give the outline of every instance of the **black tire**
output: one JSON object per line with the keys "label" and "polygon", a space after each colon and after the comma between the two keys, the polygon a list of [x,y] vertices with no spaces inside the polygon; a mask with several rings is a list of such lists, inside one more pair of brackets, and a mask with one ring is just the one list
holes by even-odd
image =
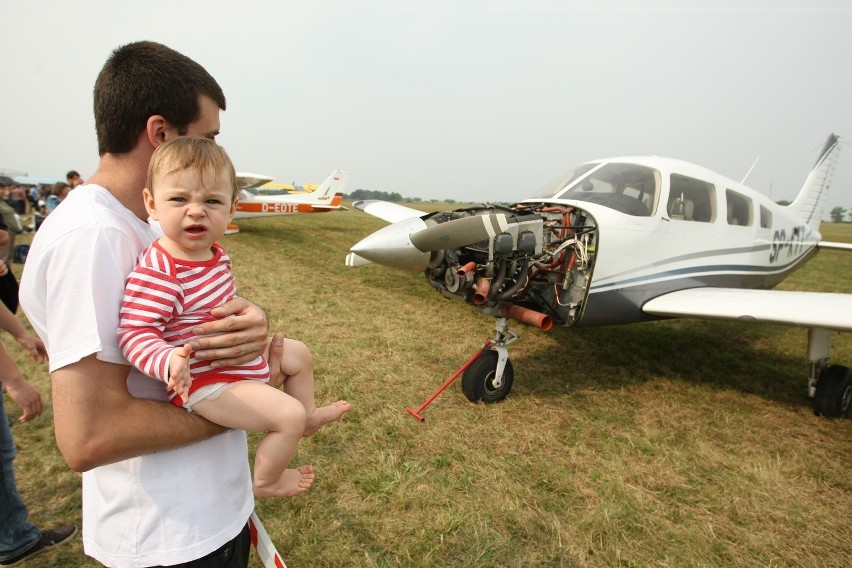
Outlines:
{"label": "black tire", "polygon": [[511,360],[507,359],[502,378],[502,385],[497,389],[493,383],[497,369],[498,353],[492,350],[487,350],[478,357],[465,371],[462,376],[462,389],[468,401],[475,402],[481,400],[487,403],[499,402],[507,397],[511,389],[514,376]]}
{"label": "black tire", "polygon": [[849,409],[852,404],[852,369],[839,365],[831,365],[822,371],[817,383],[814,399],[814,412],[817,416],[821,415],[828,418],[836,418],[848,415]]}

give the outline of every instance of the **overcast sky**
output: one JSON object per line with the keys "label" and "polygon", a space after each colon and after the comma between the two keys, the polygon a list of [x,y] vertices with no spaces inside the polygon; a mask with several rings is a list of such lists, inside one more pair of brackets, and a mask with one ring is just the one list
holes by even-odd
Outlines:
{"label": "overcast sky", "polygon": [[[86,176],[94,172],[98,161],[91,106],[92,85],[111,49],[140,38],[162,42],[202,63],[222,85],[228,101],[219,142],[230,152],[238,170],[268,174],[285,183],[321,182],[335,167],[351,171],[350,191],[360,188],[394,192],[410,197],[502,201],[521,200],[575,164],[606,156],[657,154],[695,162],[738,180],[760,156],[748,184],[778,200],[794,198],[829,132],[852,138],[852,2],[841,0],[581,1],[431,0],[173,1],[120,2],[114,1],[5,0],[2,5],[3,38],[0,50],[0,166],[60,179],[72,167]],[[852,209],[852,147],[843,150],[828,205]]]}

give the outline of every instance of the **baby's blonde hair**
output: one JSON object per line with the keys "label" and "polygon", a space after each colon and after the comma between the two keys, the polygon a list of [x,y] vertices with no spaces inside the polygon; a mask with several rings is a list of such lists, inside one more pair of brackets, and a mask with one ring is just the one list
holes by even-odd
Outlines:
{"label": "baby's blonde hair", "polygon": [[233,164],[225,150],[214,141],[207,138],[191,136],[179,136],[159,146],[154,153],[149,164],[146,186],[153,194],[155,190],[154,184],[156,176],[164,176],[180,171],[189,169],[197,173],[204,184],[204,175],[211,172],[215,174],[214,182],[219,180],[223,171],[227,177],[227,181],[233,190],[232,201],[237,197],[239,191],[236,182],[236,176]]}

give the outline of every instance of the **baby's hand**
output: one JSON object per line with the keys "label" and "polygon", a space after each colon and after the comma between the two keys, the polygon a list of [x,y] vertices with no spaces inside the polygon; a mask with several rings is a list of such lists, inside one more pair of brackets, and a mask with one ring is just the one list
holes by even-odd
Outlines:
{"label": "baby's hand", "polygon": [[192,351],[190,346],[187,344],[183,346],[175,348],[172,354],[169,364],[169,378],[167,382],[168,387],[183,399],[185,403],[188,399],[190,386],[192,382],[192,378],[190,373],[189,360]]}

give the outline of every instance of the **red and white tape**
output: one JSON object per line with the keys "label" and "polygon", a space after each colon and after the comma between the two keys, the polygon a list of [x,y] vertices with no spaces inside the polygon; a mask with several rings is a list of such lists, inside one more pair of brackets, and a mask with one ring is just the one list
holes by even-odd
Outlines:
{"label": "red and white tape", "polygon": [[255,548],[262,563],[265,568],[286,568],[285,563],[277,551],[262,523],[256,513],[252,512],[249,521],[251,543]]}

